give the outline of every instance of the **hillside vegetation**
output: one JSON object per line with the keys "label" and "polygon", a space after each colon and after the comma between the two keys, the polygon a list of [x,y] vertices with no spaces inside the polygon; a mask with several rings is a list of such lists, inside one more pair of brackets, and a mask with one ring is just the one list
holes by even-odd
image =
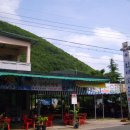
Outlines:
{"label": "hillside vegetation", "polygon": [[0,30],[17,34],[28,37],[32,38],[37,40],[36,44],[32,45],[31,54],[31,59],[32,71],[35,72],[45,73],[46,72],[65,70],[77,70],[84,73],[91,75],[100,75],[100,72],[95,70],[89,66],[80,61],[62,50],[58,48],[49,42],[31,33],[16,26],[10,24],[6,22],[0,21]]}

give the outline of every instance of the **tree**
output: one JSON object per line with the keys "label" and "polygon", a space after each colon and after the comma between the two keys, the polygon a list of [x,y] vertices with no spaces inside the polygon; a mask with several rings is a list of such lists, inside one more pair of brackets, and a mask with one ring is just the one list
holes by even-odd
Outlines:
{"label": "tree", "polygon": [[105,69],[101,69],[100,72],[103,76],[105,72]]}
{"label": "tree", "polygon": [[118,71],[119,69],[118,70],[118,65],[115,63],[113,59],[110,59],[110,65],[108,65],[108,67],[110,71],[110,72],[105,74],[106,77],[110,78],[110,81],[113,83],[118,82],[118,80],[121,75]]}

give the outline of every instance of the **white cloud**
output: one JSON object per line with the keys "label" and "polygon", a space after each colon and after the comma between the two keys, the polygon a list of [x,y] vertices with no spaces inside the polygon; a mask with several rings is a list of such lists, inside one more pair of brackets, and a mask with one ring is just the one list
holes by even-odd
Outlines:
{"label": "white cloud", "polygon": [[124,34],[110,28],[96,28],[92,30],[93,34],[91,35],[78,35],[76,34],[75,36],[75,34],[67,36],[66,37],[67,40],[75,42],[82,43],[88,45],[95,45],[105,47],[113,48],[117,48],[121,47],[121,43],[128,40],[127,36]]}
{"label": "white cloud", "polygon": [[[8,21],[13,21],[14,17],[15,18],[19,20],[20,20],[20,18],[17,14],[17,10],[19,9],[20,3],[21,0],[0,0],[0,19],[6,21],[10,22]],[[13,14],[15,15],[10,15]]]}
{"label": "white cloud", "polygon": [[119,43],[124,42],[124,39],[128,39],[126,35],[117,31],[107,27],[108,28],[96,28],[92,31],[94,31],[94,34],[97,38],[106,42],[110,42],[109,43],[110,46],[111,42],[113,43],[114,41],[115,45],[117,45],[118,47]]}
{"label": "white cloud", "polygon": [[75,57],[81,61],[82,61],[87,64],[93,68],[97,70],[105,69],[105,72],[109,72],[108,65],[110,64],[110,60],[112,57],[117,65],[118,65],[119,71],[123,76],[124,74],[123,59],[124,58],[120,55],[115,54],[110,56],[104,55],[105,56],[101,56],[95,57],[91,55],[93,54],[85,53],[78,52],[80,53],[75,52],[72,50],[71,54]]}
{"label": "white cloud", "polygon": [[[103,28],[99,27],[92,29],[94,30],[89,30],[93,33],[91,35],[75,34],[67,33],[51,30],[52,31],[41,28],[30,27],[22,25],[20,26],[42,37],[50,37],[58,39],[80,43],[87,45],[91,45],[96,46],[106,47],[114,49],[120,50],[121,46],[121,43],[127,40],[128,40],[127,36],[124,34],[120,32],[109,27],[105,27]],[[51,43],[53,43],[64,50],[65,51],[66,51],[80,60],[94,68],[99,70],[104,68],[108,71],[107,67],[109,64],[109,59],[113,57],[113,58],[117,60],[118,61],[114,61],[119,65],[119,69],[121,73],[123,73],[123,69],[122,62],[119,61],[122,60],[122,56],[117,54],[108,54],[104,52],[100,53],[99,49],[97,52],[86,50],[89,48],[92,48],[90,47],[85,46],[70,44],[72,43],[65,43],[58,41],[51,41]],[[6,17],[15,18],[20,20],[20,18],[17,14],[17,11],[19,8],[21,0],[0,0],[0,19],[11,22],[12,20],[3,18],[1,17]],[[15,15],[10,15],[7,13],[11,13]],[[68,46],[64,45],[66,44],[70,46]],[[60,43],[61,44],[56,44],[56,43]],[[97,49],[99,48],[95,48],[93,49]]]}
{"label": "white cloud", "polygon": [[93,42],[94,41],[94,37],[93,36],[81,35],[69,35],[67,39],[70,41],[77,42],[78,43],[89,44]]}
{"label": "white cloud", "polygon": [[[99,70],[104,69],[108,72],[108,66],[110,62],[110,59],[113,58],[114,60],[118,65],[120,73],[124,74],[123,73],[124,69],[123,68],[123,60],[122,55],[119,55],[118,53],[122,54],[120,53],[122,52],[115,51],[111,53],[106,53],[105,51],[110,51],[108,50],[104,50],[104,52],[101,53],[100,49],[98,48],[94,48],[87,46],[76,45],[69,43],[62,43],[62,41],[60,46],[59,47],[66,51],[78,59],[89,65],[95,69]],[[55,38],[64,39],[64,40],[73,42],[80,43],[87,45],[99,46],[103,47],[107,47],[113,49],[120,50],[122,43],[123,42],[127,40],[127,38],[124,34],[110,28],[96,28],[92,31],[94,32],[93,35],[81,35],[73,34],[69,35],[61,34],[63,35],[57,33],[55,34]],[[87,49],[89,48],[98,50],[96,51],[91,52]],[[70,46],[72,47],[67,47],[65,46],[66,44]],[[53,41],[53,43],[57,43],[57,41]],[[52,36],[52,31],[51,34]],[[60,43],[59,41],[58,43]],[[82,46],[82,50],[81,48]],[[62,35],[62,38],[61,37]]]}
{"label": "white cloud", "polygon": [[[119,68],[119,72],[123,75],[124,71],[123,64],[123,60],[122,55],[118,55],[120,54],[118,53],[123,54],[119,51],[113,51],[110,53],[105,52],[108,51],[110,52],[110,50],[106,50],[97,48],[95,48],[88,46],[82,46],[78,44],[77,45],[75,44],[68,43],[57,41],[49,40],[50,42],[55,44],[57,46],[75,57],[81,61],[89,65],[93,68],[98,70],[105,69],[106,73],[107,72],[109,71],[107,66],[110,64],[110,59],[113,58],[116,63],[117,63]],[[42,36],[51,37],[57,39],[61,39],[67,41],[84,44],[86,45],[99,46],[113,49],[120,50],[122,43],[123,42],[127,40],[127,38],[124,34],[110,28],[96,28],[92,30],[94,34],[90,35],[85,35],[71,34],[67,34],[63,32],[52,31],[50,32],[49,30],[45,31],[46,30],[40,32],[40,30],[38,30],[40,35]],[[92,49],[96,50],[94,51],[90,50]]]}

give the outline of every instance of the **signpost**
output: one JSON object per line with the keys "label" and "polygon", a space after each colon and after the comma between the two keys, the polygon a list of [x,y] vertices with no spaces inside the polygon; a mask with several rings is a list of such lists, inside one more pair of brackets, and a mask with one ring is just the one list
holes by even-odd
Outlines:
{"label": "signpost", "polygon": [[73,112],[74,114],[74,128],[77,128],[78,127],[76,123],[75,110],[76,112],[75,105],[76,103],[77,105],[77,94],[76,93],[72,93],[71,98],[71,104],[73,104],[74,108]]}
{"label": "signpost", "polygon": [[[77,104],[77,94],[76,93],[72,93],[71,98],[71,103],[73,104],[74,108],[74,114],[75,112],[75,104]],[[74,122],[75,120],[75,113],[74,115]]]}
{"label": "signpost", "polygon": [[121,51],[123,51],[124,66],[124,75],[125,77],[126,91],[128,103],[128,114],[129,112],[128,117],[130,120],[130,44],[127,43],[129,42],[124,42],[123,44],[122,42],[122,47]]}
{"label": "signpost", "polygon": [[75,105],[76,103],[77,105],[77,94],[76,93],[72,93],[71,98],[71,103]]}

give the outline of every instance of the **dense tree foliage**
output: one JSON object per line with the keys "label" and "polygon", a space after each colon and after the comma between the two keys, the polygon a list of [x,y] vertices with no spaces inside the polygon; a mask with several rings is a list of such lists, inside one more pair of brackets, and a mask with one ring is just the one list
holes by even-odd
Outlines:
{"label": "dense tree foliage", "polygon": [[35,39],[37,41],[36,43],[32,45],[31,56],[32,71],[44,73],[42,72],[49,72],[59,70],[69,70],[69,69],[73,70],[77,69],[77,71],[80,71],[90,75],[96,75],[100,76],[103,75],[99,72],[101,71],[95,71],[94,69],[80,61],[62,50],[58,48],[52,44],[45,40],[29,32],[18,27],[2,21],[0,21],[0,30],[17,34],[28,37]]}
{"label": "dense tree foliage", "polygon": [[108,65],[108,67],[110,71],[110,72],[105,74],[105,76],[109,77],[111,82],[112,83],[114,83],[118,82],[119,78],[121,75],[118,71],[118,66],[114,61],[113,59],[110,59],[110,65]]}

